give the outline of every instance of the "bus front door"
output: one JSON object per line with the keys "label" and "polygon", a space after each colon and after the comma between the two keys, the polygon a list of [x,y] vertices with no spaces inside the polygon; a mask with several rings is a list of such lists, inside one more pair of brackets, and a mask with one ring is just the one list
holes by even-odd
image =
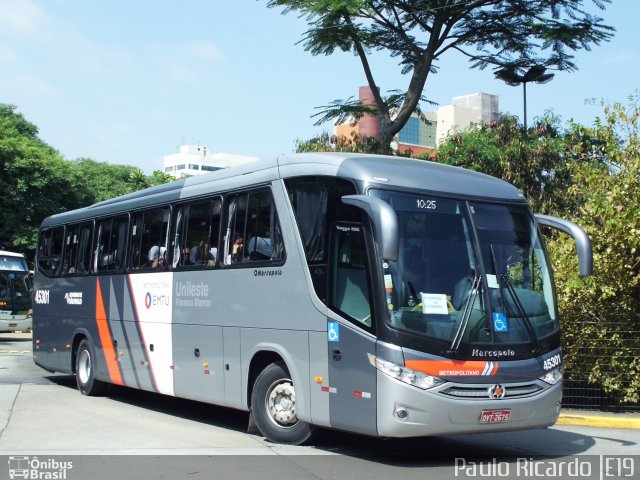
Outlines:
{"label": "bus front door", "polygon": [[334,227],[331,245],[331,255],[329,299],[332,311],[339,315],[340,319],[328,318],[327,327],[329,387],[324,387],[330,396],[330,423],[334,427],[367,434],[376,434],[376,369],[370,364],[368,354],[376,354],[376,340],[373,334],[370,272],[363,225],[354,223],[338,223]]}

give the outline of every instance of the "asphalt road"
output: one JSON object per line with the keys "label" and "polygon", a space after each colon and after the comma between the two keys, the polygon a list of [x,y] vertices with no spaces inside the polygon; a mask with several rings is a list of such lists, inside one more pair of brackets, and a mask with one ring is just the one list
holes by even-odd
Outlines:
{"label": "asphalt road", "polygon": [[[32,363],[30,334],[0,334],[0,479],[9,477],[9,468],[17,466],[17,455],[37,460],[33,465],[42,469],[60,467],[67,459],[74,467],[65,472],[65,479],[237,478],[284,479],[398,478],[405,479],[476,478],[482,476],[513,478],[570,478],[568,467],[582,468],[579,478],[640,478],[640,430],[557,426],[547,429],[518,432],[464,435],[398,440],[387,440],[324,430],[311,446],[296,447],[271,444],[258,435],[246,433],[248,413],[121,387],[114,388],[106,397],[84,397],[77,392],[74,377],[48,373]],[[564,475],[553,476],[558,465],[566,463]],[[605,465],[606,456],[618,456],[610,466]]]}

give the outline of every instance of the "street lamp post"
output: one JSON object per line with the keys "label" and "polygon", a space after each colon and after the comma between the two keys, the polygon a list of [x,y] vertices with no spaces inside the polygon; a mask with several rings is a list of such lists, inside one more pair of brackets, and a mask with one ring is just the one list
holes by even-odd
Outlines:
{"label": "street lamp post", "polygon": [[495,74],[496,78],[504,81],[507,85],[514,86],[521,84],[523,85],[524,121],[523,119],[525,136],[527,132],[527,111],[526,88],[526,84],[532,82],[542,84],[549,82],[555,75],[551,73],[546,73],[546,68],[541,65],[534,65],[523,74],[518,73],[518,69],[512,67],[498,70]]}

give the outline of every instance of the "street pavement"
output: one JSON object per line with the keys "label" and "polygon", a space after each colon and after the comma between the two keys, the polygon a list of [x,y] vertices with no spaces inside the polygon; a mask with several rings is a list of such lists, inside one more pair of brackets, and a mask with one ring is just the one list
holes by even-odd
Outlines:
{"label": "street pavement", "polygon": [[[43,458],[72,458],[76,468],[66,478],[247,478],[250,472],[260,473],[260,478],[367,478],[436,478],[477,477],[479,472],[470,469],[463,459],[475,459],[479,462],[499,462],[501,458],[512,468],[506,478],[519,478],[526,470],[515,471],[518,460],[540,458],[556,461],[577,456],[587,462],[598,462],[605,454],[633,460],[633,475],[619,478],[639,478],[640,429],[560,425],[540,430],[388,440],[332,431],[322,431],[311,446],[291,446],[272,444],[258,435],[247,433],[248,413],[122,387],[114,387],[106,397],[85,397],[78,393],[73,376],[49,373],[34,365],[31,356],[30,336],[23,334],[0,334],[0,456],[26,456]],[[0,480],[7,473],[0,457]],[[637,415],[610,417],[638,420]],[[589,416],[579,412],[573,416]]]}

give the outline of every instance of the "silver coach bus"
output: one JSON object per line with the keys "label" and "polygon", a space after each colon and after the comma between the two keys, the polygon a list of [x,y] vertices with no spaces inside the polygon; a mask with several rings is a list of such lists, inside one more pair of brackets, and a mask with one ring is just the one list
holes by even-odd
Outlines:
{"label": "silver coach bus", "polygon": [[33,282],[32,272],[30,272],[24,255],[12,252],[0,250],[0,332],[13,332],[17,331],[28,332],[32,327],[31,294]]}
{"label": "silver coach bus", "polygon": [[272,441],[296,444],[308,441],[316,425],[389,438],[546,427],[557,421],[560,405],[563,367],[557,306],[550,265],[536,224],[562,229],[576,239],[581,275],[590,274],[592,259],[589,239],[579,226],[557,218],[532,215],[522,194],[510,184],[482,174],[426,161],[369,155],[326,153],[291,155],[185,179],[47,218],[41,225],[34,293],[34,361],[45,370],[75,374],[79,390],[86,395],[101,394],[112,383],[249,411],[260,432]]}

